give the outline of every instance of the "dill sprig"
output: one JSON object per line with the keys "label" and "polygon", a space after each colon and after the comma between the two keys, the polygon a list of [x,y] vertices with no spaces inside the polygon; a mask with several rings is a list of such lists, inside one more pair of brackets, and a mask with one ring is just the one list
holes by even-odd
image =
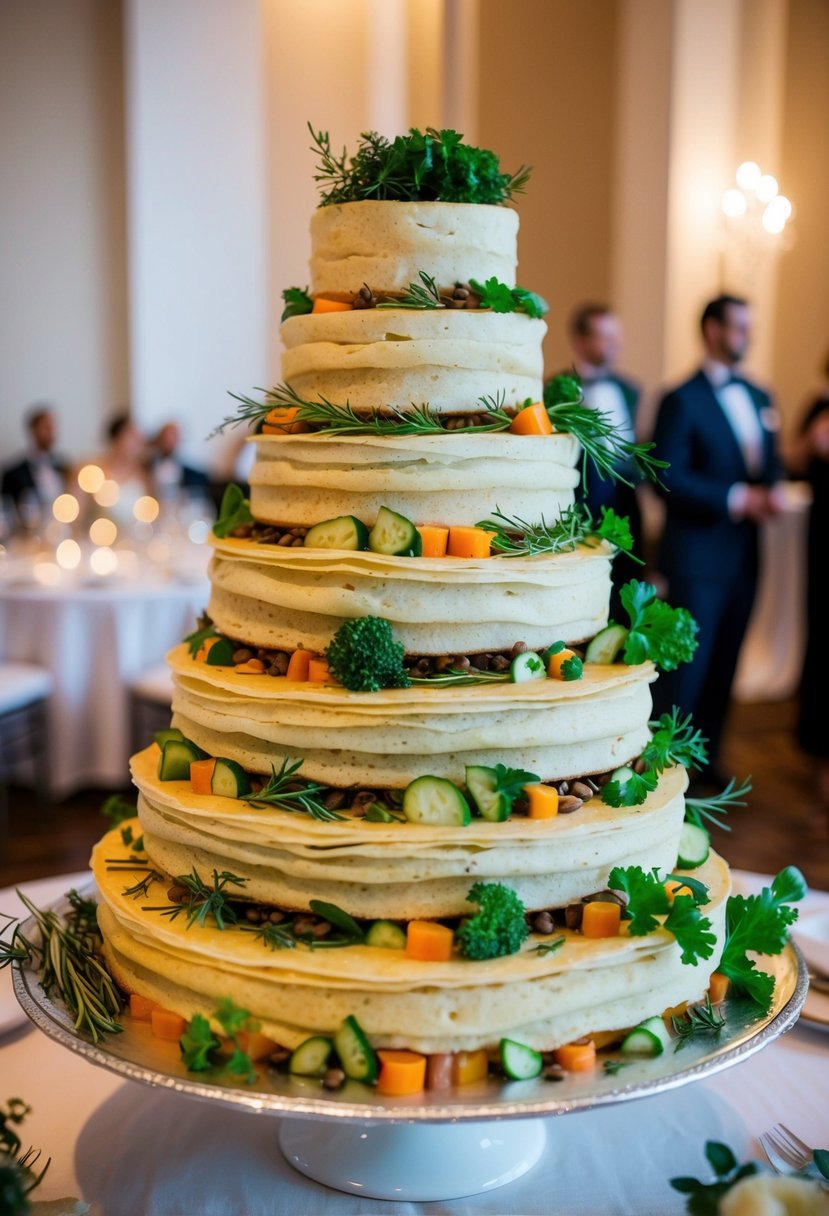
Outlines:
{"label": "dill sprig", "polygon": [[682,1015],[671,1015],[671,1022],[674,1033],[678,1036],[674,1051],[679,1052],[692,1038],[703,1035],[719,1035],[726,1023],[724,1014],[714,1009],[710,1001],[710,997],[707,993],[704,1004],[690,1005]]}
{"label": "dill sprig", "polygon": [[400,298],[381,301],[376,304],[376,308],[381,309],[395,308],[414,309],[437,309],[446,307],[435,278],[420,269],[418,273],[421,283],[410,283],[406,291]]}
{"label": "dill sprig", "polygon": [[9,943],[0,942],[0,968],[12,963],[25,964],[36,970],[40,984],[47,996],[55,994],[63,1001],[77,1029],[86,1033],[96,1042],[106,1033],[118,1033],[123,1029],[115,1020],[123,1005],[113,979],[100,959],[102,939],[96,920],[96,903],[72,890],[67,894],[71,910],[66,914],[37,908],[24,894],[18,891],[19,897],[35,921],[40,941],[27,938],[18,925]]}
{"label": "dill sprig", "polygon": [[717,817],[727,814],[733,808],[746,806],[745,798],[752,788],[750,775],[737,787],[735,778],[731,778],[724,790],[718,795],[705,798],[685,798],[685,821],[704,828],[703,819],[725,831],[731,831],[730,826]]}
{"label": "dill sprig", "polygon": [[319,795],[327,792],[329,787],[310,781],[300,781],[296,775],[304,762],[300,760],[292,761],[289,757],[285,757],[278,772],[272,764],[272,775],[267,784],[257,793],[247,795],[241,800],[255,807],[272,806],[282,810],[303,812],[320,821],[343,820],[344,816],[325,806]]}
{"label": "dill sprig", "polygon": [[[236,414],[227,416],[211,434],[216,435],[227,427],[247,423],[254,428],[275,407],[296,408],[295,420],[314,426],[317,434],[382,435],[441,434],[446,431],[446,417],[433,410],[428,403],[405,410],[390,406],[382,410],[375,408],[358,413],[348,402],[336,404],[323,397],[317,401],[307,401],[286,384],[280,384],[269,390],[258,388],[254,391],[265,393],[265,400],[260,400],[233,393],[228,394],[240,404]],[[504,397],[502,393],[495,397],[483,396],[476,402],[488,413],[489,421],[456,428],[451,433],[475,432],[482,433],[507,430],[513,420],[503,407]]]}
{"label": "dill sprig", "polygon": [[208,916],[212,916],[218,929],[223,930],[230,924],[238,924],[238,916],[226,891],[227,885],[244,886],[248,880],[226,871],[220,873],[214,869],[212,887],[206,884],[193,866],[189,875],[176,875],[173,882],[188,891],[189,895],[180,902],[154,907],[143,906],[141,911],[158,911],[171,920],[175,920],[181,913],[186,913],[188,929],[195,923],[205,928]]}
{"label": "dill sprig", "polygon": [[602,479],[607,478],[632,486],[636,484],[627,477],[619,466],[631,462],[640,475],[661,486],[659,470],[667,468],[669,463],[652,455],[655,443],[639,443],[626,439],[614,425],[608,413],[593,409],[584,404],[583,396],[577,400],[558,402],[546,408],[554,429],[572,434],[580,443],[584,453],[583,462],[585,470],[588,458]]}

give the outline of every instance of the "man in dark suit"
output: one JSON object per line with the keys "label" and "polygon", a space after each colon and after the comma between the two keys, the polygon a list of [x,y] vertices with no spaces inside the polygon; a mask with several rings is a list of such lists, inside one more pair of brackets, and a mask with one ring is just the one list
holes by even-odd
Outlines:
{"label": "man in dark suit", "polygon": [[699,624],[698,648],[692,662],[661,676],[655,687],[655,711],[661,712],[676,704],[684,713],[693,713],[695,724],[709,740],[709,770],[704,776],[712,786],[724,781],[718,769],[719,748],[737,662],[755,596],[759,561],[759,526],[780,509],[774,485],[783,475],[776,442],[776,418],[768,393],[734,372],[748,352],[751,336],[750,310],[746,300],[723,294],[706,305],[700,321],[705,355],[700,371],[666,395],[660,403],[654,435],[657,456],[671,463],[664,473],[666,514],[659,566],[667,580],[670,603],[687,608]]}
{"label": "man in dark suit", "polygon": [[53,410],[48,404],[36,404],[27,412],[25,423],[28,443],[23,459],[14,462],[3,470],[0,493],[13,501],[18,514],[22,514],[29,503],[41,508],[50,506],[56,497],[63,492],[67,474],[67,465],[54,452],[57,436],[57,428]]}
{"label": "man in dark suit", "polygon": [[[622,347],[622,326],[619,318],[608,304],[589,302],[577,306],[571,313],[568,330],[574,357],[574,369],[581,383],[585,404],[606,415],[623,437],[632,442],[635,438],[635,420],[640,391],[634,383],[618,374],[616,366]],[[634,552],[641,556],[641,514],[635,488],[620,481],[600,477],[589,461],[586,474],[578,495],[598,520],[602,506],[628,517],[634,540]],[[619,617],[618,589],[632,578],[641,576],[641,567],[621,552],[613,562],[614,597],[611,606],[611,615]],[[631,462],[619,470],[634,484],[640,479]]]}

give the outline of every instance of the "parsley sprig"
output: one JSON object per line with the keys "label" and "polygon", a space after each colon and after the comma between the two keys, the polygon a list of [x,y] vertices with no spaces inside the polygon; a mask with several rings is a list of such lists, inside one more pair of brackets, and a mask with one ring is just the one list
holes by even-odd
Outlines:
{"label": "parsley sprig", "polygon": [[376,132],[362,132],[354,156],[349,157],[346,148],[338,155],[332,151],[329,133],[316,130],[308,123],[318,163],[314,178],[320,189],[320,206],[359,201],[364,199],[502,204],[524,189],[531,170],[523,165],[515,174],[502,173],[495,153],[463,143],[463,136],[454,130],[428,127],[423,132],[415,128],[391,141]]}
{"label": "parsley sprig", "polygon": [[582,504],[572,504],[564,510],[554,523],[549,523],[542,517],[538,523],[531,523],[519,517],[509,517],[497,507],[490,518],[478,522],[476,526],[493,533],[491,548],[496,554],[507,557],[522,557],[573,551],[579,544],[590,544],[597,538],[604,540],[626,553],[630,554],[633,542],[627,517],[618,515],[613,509],[601,508],[600,519],[596,522],[588,508]]}
{"label": "parsley sprig", "polygon": [[228,872],[213,870],[212,887],[204,881],[193,865],[190,874],[175,876],[174,883],[188,891],[189,895],[180,902],[151,907],[143,906],[142,911],[158,911],[171,920],[186,912],[187,928],[196,924],[206,928],[208,917],[212,917],[218,929],[223,930],[238,923],[238,916],[227,891],[229,885],[243,887],[248,880]]}
{"label": "parsley sprig", "polygon": [[[223,998],[212,1015],[232,1044],[232,1050],[229,1058],[224,1059],[224,1070],[252,1084],[256,1076],[250,1056],[241,1046],[241,1034],[259,1031],[260,1023],[253,1019],[249,1011],[239,1007],[229,998]],[[222,1059],[221,1041],[213,1031],[209,1018],[197,1013],[193,1016],[180,1041],[180,1048],[186,1068],[191,1071],[204,1071],[212,1067]]]}
{"label": "parsley sprig", "polygon": [[344,816],[326,807],[320,798],[320,794],[326,793],[329,788],[315,782],[298,779],[297,774],[303,763],[301,759],[293,761],[288,757],[284,757],[278,772],[272,764],[270,780],[259,792],[244,796],[242,800],[255,807],[272,806],[280,810],[304,812],[321,821],[343,820]]}
{"label": "parsley sprig", "polygon": [[673,607],[657,597],[655,585],[632,579],[620,590],[620,601],[631,621],[624,645],[623,656],[625,664],[636,665],[651,659],[662,671],[672,671],[680,664],[691,660],[697,647],[698,624],[686,609]]}
{"label": "parsley sprig", "polygon": [[728,977],[734,986],[747,995],[764,1015],[770,1010],[774,989],[774,978],[758,969],[748,952],[770,955],[780,954],[788,939],[788,929],[798,918],[798,910],[790,905],[803,899],[808,889],[803,875],[796,867],[787,866],[777,874],[769,887],[764,887],[759,894],[746,897],[735,895],[729,897],[726,916],[726,944],[717,969]]}
{"label": "parsley sprig", "polygon": [[683,716],[678,706],[673,706],[669,713],[663,713],[658,720],[648,723],[653,734],[640,756],[648,768],[658,773],[675,764],[681,764],[687,768],[703,768],[707,760],[707,739],[695,728],[690,714]]}
{"label": "parsley sprig", "polygon": [[215,627],[210,619],[206,614],[202,614],[198,621],[196,630],[185,636],[183,640],[187,645],[189,654],[194,659],[204,642],[209,638],[218,636]]}
{"label": "parsley sprig", "polygon": [[249,500],[238,485],[231,483],[225,488],[221,502],[219,513],[212,530],[215,535],[220,538],[225,538],[237,527],[254,523],[250,508]]}
{"label": "parsley sprig", "polygon": [[691,894],[676,894],[672,903],[662,881],[655,870],[646,872],[639,866],[613,867],[607,885],[613,890],[624,892],[628,899],[626,913],[629,919],[629,936],[642,936],[652,932],[660,926],[673,935],[681,949],[681,962],[696,966],[698,960],[711,958],[717,937],[711,932],[711,922],[699,912],[699,905],[708,902],[708,890],[701,882],[691,889]]}
{"label": "parsley sprig", "polygon": [[309,314],[313,308],[313,300],[308,292],[308,288],[290,287],[282,291],[282,298],[285,306],[280,319],[282,323],[291,317]]}
{"label": "parsley sprig", "polygon": [[480,300],[480,307],[498,313],[524,312],[530,317],[538,319],[543,317],[549,310],[549,305],[540,295],[519,286],[511,288],[493,276],[486,280],[483,284],[474,279],[470,279],[469,284]]}

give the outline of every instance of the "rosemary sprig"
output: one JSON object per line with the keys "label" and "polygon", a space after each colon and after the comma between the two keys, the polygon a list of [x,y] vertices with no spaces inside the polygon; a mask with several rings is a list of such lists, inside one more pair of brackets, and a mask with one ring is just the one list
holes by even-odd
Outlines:
{"label": "rosemary sprig", "polygon": [[511,678],[508,671],[501,673],[480,671],[473,668],[465,671],[458,669],[450,668],[436,675],[421,677],[410,676],[410,681],[412,686],[435,687],[440,688],[458,686],[468,686],[482,684],[492,684],[508,682]]}
{"label": "rosemary sprig", "polygon": [[96,1043],[104,1033],[120,1033],[122,1028],[115,1020],[123,1004],[111,976],[99,959],[102,942],[96,919],[96,903],[73,891],[67,893],[71,911],[65,915],[37,908],[25,895],[18,891],[19,897],[35,921],[39,932],[39,942],[27,938],[18,925],[8,943],[0,942],[0,968],[15,962],[33,967],[37,972],[40,984],[47,996],[55,994],[62,1000],[74,1021],[75,1028],[89,1034]]}
{"label": "rosemary sprig", "polygon": [[500,555],[510,557],[519,557],[572,551],[594,531],[592,520],[577,503],[566,509],[555,523],[549,524],[542,518],[538,524],[532,524],[518,517],[508,517],[496,507],[492,518],[480,521],[476,526],[493,533],[491,548]]}
{"label": "rosemary sprig", "polygon": [[272,775],[265,787],[257,793],[246,795],[242,800],[255,807],[266,806],[273,806],[286,811],[302,811],[321,821],[344,820],[344,816],[325,806],[318,795],[326,792],[328,788],[315,782],[301,782],[296,775],[304,762],[300,760],[292,761],[289,757],[285,757],[278,772],[272,764]]}
{"label": "rosemary sprig", "polygon": [[195,923],[205,928],[208,916],[212,916],[218,929],[223,930],[230,924],[238,924],[238,916],[225,890],[229,884],[240,887],[246,885],[247,879],[235,875],[227,871],[220,873],[214,869],[212,888],[204,882],[194,866],[189,875],[177,875],[174,880],[175,884],[188,890],[190,894],[181,902],[152,907],[142,906],[142,911],[158,911],[171,920],[175,920],[181,913],[186,912],[188,929]]}
{"label": "rosemary sprig", "polygon": [[272,950],[297,947],[297,939],[293,936],[290,925],[268,923],[261,925],[243,924],[239,926],[241,931],[254,933],[257,940],[261,940],[265,946]]}
{"label": "rosemary sprig", "polygon": [[725,831],[731,831],[730,826],[717,817],[727,814],[733,808],[746,806],[745,798],[752,788],[750,775],[737,787],[735,778],[730,779],[725,789],[718,795],[707,798],[685,798],[685,821],[704,828],[703,819]]}
{"label": "rosemary sprig", "polygon": [[434,277],[421,270],[418,274],[422,284],[410,283],[405,293],[398,299],[380,301],[375,306],[379,309],[397,308],[412,309],[438,309],[446,307]]}
{"label": "rosemary sprig", "polygon": [[707,993],[704,1004],[690,1005],[684,1014],[671,1016],[672,1029],[678,1037],[673,1052],[679,1052],[694,1037],[704,1035],[719,1035],[725,1026],[726,1020],[724,1014],[714,1009],[710,1001],[710,997]]}
{"label": "rosemary sprig", "polygon": [[625,438],[614,425],[609,414],[587,407],[581,397],[575,401],[558,402],[546,408],[555,430],[571,433],[581,444],[584,455],[583,462],[585,471],[588,457],[601,478],[607,477],[631,486],[635,485],[618,466],[632,462],[640,475],[661,486],[659,470],[667,468],[669,463],[653,456],[654,443],[636,443]]}
{"label": "rosemary sprig", "polygon": [[122,892],[122,896],[128,896],[134,899],[141,897],[148,897],[149,893],[149,888],[153,883],[163,881],[163,876],[155,870],[150,870],[144,878],[136,882],[133,886],[124,888]]}
{"label": "rosemary sprig", "polygon": [[621,1060],[609,1058],[603,1061],[603,1070],[606,1075],[613,1076],[617,1075],[620,1071],[629,1066],[634,1061],[628,1060]]}
{"label": "rosemary sprig", "polygon": [[557,952],[563,945],[566,940],[564,934],[551,940],[540,943],[533,947],[531,952],[535,952],[541,956],[546,956]]}

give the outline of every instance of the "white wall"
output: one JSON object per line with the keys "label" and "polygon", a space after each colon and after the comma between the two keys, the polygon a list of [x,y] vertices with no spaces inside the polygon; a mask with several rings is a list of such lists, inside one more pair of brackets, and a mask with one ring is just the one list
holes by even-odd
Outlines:
{"label": "white wall", "polygon": [[47,399],[55,404],[61,427],[61,448],[71,456],[99,446],[102,420],[128,400],[123,189],[120,8],[109,0],[2,0],[0,7],[0,275],[4,314],[0,328],[0,460],[7,460],[22,444],[21,416],[34,400]]}

